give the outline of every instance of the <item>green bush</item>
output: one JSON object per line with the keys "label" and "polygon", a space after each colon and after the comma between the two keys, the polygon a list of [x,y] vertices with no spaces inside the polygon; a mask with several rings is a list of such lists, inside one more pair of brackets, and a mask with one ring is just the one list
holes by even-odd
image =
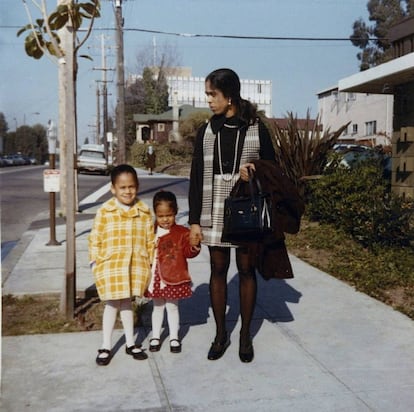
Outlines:
{"label": "green bush", "polygon": [[[193,149],[192,144],[188,142],[178,143],[174,142],[170,143],[164,143],[160,144],[153,141],[152,145],[156,155],[156,169],[161,170],[174,164],[191,163]],[[146,156],[146,152],[148,145],[136,142],[130,147],[128,160],[130,164],[136,167],[145,167]]]}
{"label": "green bush", "polygon": [[382,170],[378,162],[368,161],[360,164],[351,170],[339,168],[315,181],[309,182],[309,187],[307,211],[310,219],[331,224],[347,233],[351,234],[354,238],[366,246],[378,245],[391,246],[407,246],[414,239],[413,234],[414,203],[410,200],[405,200],[390,191],[389,182],[382,177]]}

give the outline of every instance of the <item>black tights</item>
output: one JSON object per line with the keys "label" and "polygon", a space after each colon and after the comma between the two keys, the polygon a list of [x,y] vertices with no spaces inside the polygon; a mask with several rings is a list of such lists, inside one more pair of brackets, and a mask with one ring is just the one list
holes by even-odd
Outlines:
{"label": "black tights", "polygon": [[[230,256],[231,248],[215,247],[209,247],[210,255],[211,272],[210,283],[210,295],[211,303],[216,324],[216,337],[217,341],[223,341],[226,335],[226,325],[225,316],[227,301],[227,274],[230,263]],[[239,287],[240,309],[241,321],[240,340],[245,342],[250,339],[250,326],[256,302],[257,286],[255,271],[254,266],[250,263],[249,254],[247,248],[240,247],[236,249],[236,263],[239,275]]]}

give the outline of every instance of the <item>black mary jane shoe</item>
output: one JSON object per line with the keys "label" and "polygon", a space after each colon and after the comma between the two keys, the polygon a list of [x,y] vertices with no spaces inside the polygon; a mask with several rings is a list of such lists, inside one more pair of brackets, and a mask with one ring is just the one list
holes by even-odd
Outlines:
{"label": "black mary jane shoe", "polygon": [[[170,352],[173,353],[181,353],[181,342],[177,339],[171,339],[170,342]],[[176,342],[179,344],[177,345],[171,345],[172,342]]]}
{"label": "black mary jane shoe", "polygon": [[156,352],[160,351],[161,345],[160,339],[156,338],[151,338],[149,342],[149,351],[152,352]]}
{"label": "black mary jane shoe", "polygon": [[144,360],[148,358],[148,355],[140,348],[136,345],[133,345],[129,347],[126,347],[126,352],[127,354],[132,356],[135,360]]}
{"label": "black mary jane shoe", "polygon": [[[98,356],[96,357],[96,361],[97,365],[101,366],[105,366],[109,364],[111,360],[111,354],[110,350],[104,349],[99,349],[98,352]],[[99,356],[104,353],[105,354],[107,354],[107,356],[103,357]]]}
{"label": "black mary jane shoe", "polygon": [[240,340],[239,353],[239,357],[242,363],[251,363],[254,357],[254,351],[251,339],[247,344],[243,344]]}
{"label": "black mary jane shoe", "polygon": [[225,340],[220,342],[214,341],[211,345],[207,358],[210,360],[216,360],[222,357],[229,346],[230,345],[230,341],[226,336]]}

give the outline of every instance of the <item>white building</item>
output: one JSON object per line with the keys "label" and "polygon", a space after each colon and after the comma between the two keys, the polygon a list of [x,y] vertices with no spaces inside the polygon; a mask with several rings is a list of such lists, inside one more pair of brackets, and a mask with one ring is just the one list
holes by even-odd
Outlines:
{"label": "white building", "polygon": [[318,112],[320,121],[324,130],[330,129],[331,131],[335,131],[345,124],[350,123],[339,140],[343,142],[366,144],[374,146],[380,145],[387,146],[391,145],[391,141],[393,128],[393,95],[385,94],[378,94],[347,92],[342,92],[335,86],[322,91],[318,93]]}
{"label": "white building", "polygon": [[[174,67],[170,68],[165,68],[166,72],[166,80],[169,87],[169,106],[172,107],[174,96],[177,100],[176,102],[177,106],[188,105],[199,108],[208,108],[207,100],[205,94],[205,78],[192,76],[191,68],[185,67]],[[271,80],[258,80],[240,79],[241,87],[241,97],[248,100],[257,105],[258,109],[264,111],[267,117],[272,117],[272,84]],[[134,75],[130,75],[127,83],[134,81],[141,76]],[[154,75],[156,75],[158,68],[153,68]]]}
{"label": "white building", "polygon": [[[177,97],[178,105],[191,105],[195,107],[208,107],[207,100],[205,94],[205,77],[181,76],[168,76],[166,77],[169,88],[169,105],[172,106],[174,93],[177,93]],[[264,111],[267,117],[272,117],[272,84],[271,80],[256,80],[240,79],[241,87],[241,94],[242,98],[249,100],[253,103],[257,104],[259,110]]]}

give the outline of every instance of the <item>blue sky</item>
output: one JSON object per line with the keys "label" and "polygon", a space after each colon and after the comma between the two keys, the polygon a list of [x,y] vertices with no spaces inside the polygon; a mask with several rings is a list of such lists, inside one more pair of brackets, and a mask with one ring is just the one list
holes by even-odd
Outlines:
{"label": "blue sky", "polygon": [[[205,77],[210,71],[220,67],[229,67],[235,70],[241,78],[271,80],[273,85],[273,116],[282,117],[291,111],[304,118],[309,108],[312,117],[317,114],[317,92],[337,84],[338,80],[358,72],[357,48],[348,41],[314,41],[250,40],[172,36],[158,33],[155,37],[158,49],[168,45],[174,50],[181,65],[192,68],[193,76]],[[367,21],[367,0],[144,0],[123,0],[124,27],[178,33],[286,37],[348,38],[352,32],[352,23],[360,17]],[[28,21],[22,2],[15,0],[0,0],[0,44],[1,60],[0,111],[5,114],[10,130],[25,123],[31,125],[38,122],[46,125],[49,118],[58,121],[58,85],[56,64],[46,57],[38,61],[28,57],[24,51],[24,37],[16,37],[17,29],[4,26],[24,26]],[[79,142],[83,142],[84,138],[93,134],[96,121],[96,81],[102,79],[102,71],[94,69],[101,67],[101,33],[105,35],[107,50],[107,67],[115,67],[116,57],[114,31],[96,30],[80,53],[92,55],[94,61],[81,60],[78,74]],[[152,53],[153,34],[127,30],[124,35],[125,52],[125,73],[136,73],[138,66],[137,57],[142,50]],[[115,20],[112,1],[103,0],[102,5],[102,17],[96,21],[95,28],[113,28]],[[114,111],[116,99],[116,72],[108,72],[109,88],[109,110]],[[50,13],[58,1],[48,1]]]}

